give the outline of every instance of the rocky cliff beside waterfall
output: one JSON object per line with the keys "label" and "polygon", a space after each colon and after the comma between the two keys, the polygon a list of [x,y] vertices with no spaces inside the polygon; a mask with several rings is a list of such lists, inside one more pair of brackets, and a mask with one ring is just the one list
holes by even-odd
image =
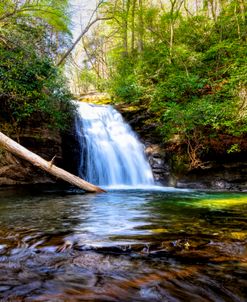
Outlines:
{"label": "rocky cliff beside waterfall", "polygon": [[[76,151],[78,150],[77,141],[74,134],[73,125],[71,125],[71,129],[62,133],[58,130],[52,129],[41,119],[36,116],[23,126],[18,136],[12,130],[10,133],[6,132],[5,133],[25,147],[49,161],[53,159],[55,164],[73,173],[76,173],[77,161]],[[54,184],[58,182],[58,180],[40,169],[0,148],[0,186],[17,185],[44,184]]]}
{"label": "rocky cliff beside waterfall", "polygon": [[[179,154],[181,151],[181,143],[177,141],[169,142],[164,142],[161,136],[157,131],[157,126],[153,114],[147,111],[145,107],[139,107],[124,105],[116,106],[131,126],[137,133],[145,146],[146,153],[150,162],[154,176],[155,181],[163,185],[167,185],[182,188],[209,189],[221,190],[246,191],[247,187],[247,138],[240,138],[232,141],[232,137],[224,135],[218,140],[213,141],[211,149],[207,156],[202,159],[204,163],[200,167],[192,169],[188,168]],[[228,144],[239,144],[241,148],[237,155],[225,152]]]}

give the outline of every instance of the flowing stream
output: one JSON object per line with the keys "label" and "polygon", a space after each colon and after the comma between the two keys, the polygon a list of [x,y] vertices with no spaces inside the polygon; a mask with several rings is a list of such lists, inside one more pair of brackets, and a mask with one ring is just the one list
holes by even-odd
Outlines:
{"label": "flowing stream", "polygon": [[151,169],[147,160],[145,157],[143,145],[138,141],[137,137],[128,124],[125,123],[120,113],[111,106],[94,105],[81,102],[78,105],[78,116],[76,122],[76,130],[79,140],[81,148],[81,159],[79,167],[79,174],[88,181],[97,185],[104,186],[110,186],[129,185],[133,186],[150,185],[154,183]]}
{"label": "flowing stream", "polygon": [[247,196],[243,193],[208,193],[168,189],[151,191],[139,190],[114,190],[101,194],[83,194],[70,191],[63,191],[34,187],[18,189],[0,189],[0,301],[44,301],[54,302],[97,301],[136,302],[193,301],[197,302],[216,301],[247,301]]}

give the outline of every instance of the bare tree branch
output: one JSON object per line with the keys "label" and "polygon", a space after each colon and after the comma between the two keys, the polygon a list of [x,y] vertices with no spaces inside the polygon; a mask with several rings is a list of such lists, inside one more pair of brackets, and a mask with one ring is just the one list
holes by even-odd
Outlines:
{"label": "bare tree branch", "polygon": [[78,37],[72,45],[66,52],[62,57],[57,64],[57,66],[60,66],[70,54],[82,38],[88,31],[91,27],[93,25],[97,22],[100,21],[105,20],[109,20],[113,18],[107,17],[103,17],[101,18],[97,18],[88,24],[86,27]]}
{"label": "bare tree branch", "polygon": [[86,27],[85,28],[78,37],[72,45],[66,52],[62,57],[57,64],[57,66],[60,66],[70,54],[71,53],[82,38],[89,30],[93,25],[99,21],[108,20],[112,19],[112,17],[97,17],[97,18],[93,20],[93,18],[97,11],[100,6],[104,1],[103,0],[99,2],[92,14],[90,18]]}

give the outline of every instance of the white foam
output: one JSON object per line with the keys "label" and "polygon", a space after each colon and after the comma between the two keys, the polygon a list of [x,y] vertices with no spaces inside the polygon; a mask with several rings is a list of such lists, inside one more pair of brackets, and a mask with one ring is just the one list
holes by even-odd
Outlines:
{"label": "white foam", "polygon": [[136,186],[130,185],[111,185],[109,186],[101,186],[104,190],[109,191],[120,191],[125,190],[150,191],[169,192],[191,192],[195,191],[193,189],[179,188],[163,186],[155,185],[134,185]]}
{"label": "white foam", "polygon": [[128,124],[123,119],[120,113],[111,106],[101,106],[80,102],[78,105],[78,117],[76,121],[76,127],[77,135],[79,139],[81,147],[81,160],[79,170],[79,175],[88,181],[97,185],[103,186],[133,185],[131,186],[148,185],[153,185],[154,182],[151,168],[144,154],[144,146],[138,140],[136,135]]}

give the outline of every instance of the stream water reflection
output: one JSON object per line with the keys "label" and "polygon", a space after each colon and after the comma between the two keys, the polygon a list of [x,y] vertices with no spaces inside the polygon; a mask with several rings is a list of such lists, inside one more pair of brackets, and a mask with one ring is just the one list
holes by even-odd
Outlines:
{"label": "stream water reflection", "polygon": [[0,189],[0,301],[141,301],[247,301],[247,195],[243,193],[211,193],[165,190],[161,191],[129,190],[114,190],[105,194],[77,194],[69,191],[25,189]]}

